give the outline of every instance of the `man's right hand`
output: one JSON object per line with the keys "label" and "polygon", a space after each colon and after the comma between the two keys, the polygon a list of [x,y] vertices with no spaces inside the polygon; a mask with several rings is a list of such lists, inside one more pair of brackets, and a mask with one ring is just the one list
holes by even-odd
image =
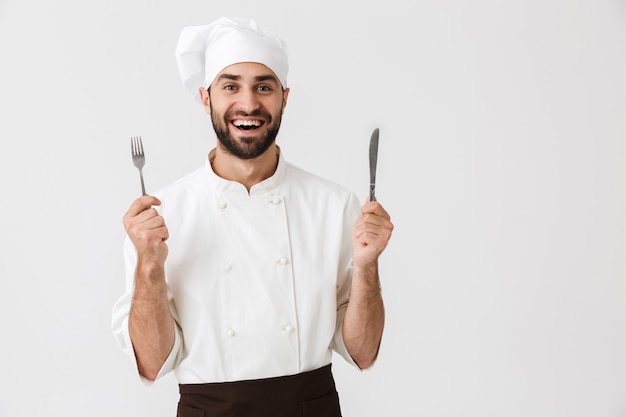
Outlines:
{"label": "man's right hand", "polygon": [[169,233],[167,227],[163,218],[153,206],[158,206],[162,203],[155,196],[145,195],[135,200],[129,208],[123,218],[123,224],[128,235],[137,250],[138,262],[144,264],[149,263],[156,265],[163,266],[167,257],[168,252],[168,248],[165,242],[169,238]]}

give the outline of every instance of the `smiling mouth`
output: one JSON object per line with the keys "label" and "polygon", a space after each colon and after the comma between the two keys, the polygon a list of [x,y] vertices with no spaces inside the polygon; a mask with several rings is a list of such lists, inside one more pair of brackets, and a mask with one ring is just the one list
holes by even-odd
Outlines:
{"label": "smiling mouth", "polygon": [[238,129],[247,131],[254,130],[255,130],[262,126],[263,122],[260,120],[238,119],[236,119],[232,121],[232,125]]}

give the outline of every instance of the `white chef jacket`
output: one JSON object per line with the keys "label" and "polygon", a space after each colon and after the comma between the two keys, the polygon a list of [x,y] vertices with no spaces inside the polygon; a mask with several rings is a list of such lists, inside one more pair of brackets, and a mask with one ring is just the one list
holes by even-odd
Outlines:
{"label": "white chef jacket", "polygon": [[[165,220],[170,234],[165,270],[170,310],[176,324],[175,344],[156,379],[173,370],[180,384],[238,381],[295,374],[319,368],[330,363],[333,349],[354,366],[342,339],[342,322],[348,301],[352,269],[352,252],[351,237],[353,224],[360,212],[360,204],[354,193],[336,184],[307,172],[285,161],[280,153],[277,169],[273,176],[252,187],[249,193],[243,185],[217,176],[211,168],[212,151],[204,166],[155,194],[163,204],[157,208]],[[114,305],[112,329],[121,348],[136,362],[128,328],[128,318],[132,298],[136,260],[135,248],[127,236],[124,246],[126,277],[126,292]]]}

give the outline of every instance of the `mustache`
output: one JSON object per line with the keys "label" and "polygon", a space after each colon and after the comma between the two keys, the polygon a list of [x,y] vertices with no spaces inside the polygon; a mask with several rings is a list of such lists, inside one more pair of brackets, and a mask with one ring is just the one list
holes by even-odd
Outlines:
{"label": "mustache", "polygon": [[254,111],[248,112],[237,110],[229,112],[225,115],[227,120],[233,119],[235,117],[255,117],[266,120],[267,122],[271,122],[272,118],[271,114],[266,111],[262,109],[255,109]]}

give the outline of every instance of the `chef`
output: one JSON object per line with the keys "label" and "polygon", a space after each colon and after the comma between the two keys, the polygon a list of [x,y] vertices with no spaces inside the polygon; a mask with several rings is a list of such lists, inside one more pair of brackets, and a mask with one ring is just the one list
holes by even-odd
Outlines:
{"label": "chef", "polygon": [[153,194],[135,199],[124,216],[126,291],[114,306],[112,330],[121,348],[127,353],[146,385],[173,371],[181,387],[177,416],[341,416],[340,405],[331,369],[333,351],[360,370],[372,366],[377,356],[384,325],[384,308],[378,273],[378,258],[388,244],[393,228],[389,215],[378,201],[360,202],[352,191],[288,163],[275,140],[289,95],[287,46],[280,38],[259,28],[253,19],[224,17],[210,24],[183,28],[175,53],[184,87],[199,101],[211,119],[217,140],[202,166]]}

